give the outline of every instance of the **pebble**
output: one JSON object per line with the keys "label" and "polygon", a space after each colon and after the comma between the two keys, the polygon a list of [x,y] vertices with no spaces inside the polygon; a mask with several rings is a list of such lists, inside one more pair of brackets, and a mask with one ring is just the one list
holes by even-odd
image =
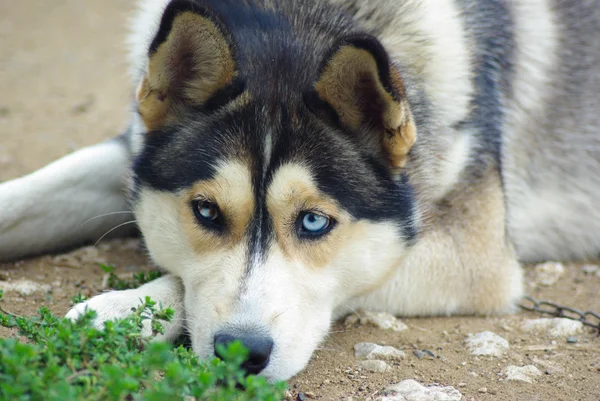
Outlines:
{"label": "pebble", "polygon": [[571,336],[567,338],[567,343],[568,343],[572,344],[577,343],[578,340],[577,337]]}
{"label": "pebble", "polygon": [[385,362],[381,360],[363,360],[358,363],[358,367],[364,370],[374,372],[385,372],[389,370],[390,366]]}
{"label": "pebble", "polygon": [[526,332],[535,332],[546,333],[548,336],[556,338],[561,337],[566,337],[581,333],[583,330],[583,324],[582,322],[564,318],[540,318],[538,319],[531,319],[527,320],[521,325],[521,329]]}
{"label": "pebble", "polygon": [[354,346],[355,356],[357,359],[366,360],[373,360],[377,359],[382,360],[400,360],[405,358],[405,353],[398,349],[391,346],[382,346],[374,343],[362,342],[358,343]]}
{"label": "pebble", "polygon": [[564,273],[565,271],[563,264],[556,262],[549,262],[545,263],[536,265],[534,269],[535,275],[534,281],[538,284],[544,286],[551,286],[557,282]]}
{"label": "pebble", "polygon": [[425,357],[426,355],[427,354],[420,350],[415,350],[414,349],[413,354],[417,359],[421,359]]}
{"label": "pebble", "polygon": [[375,312],[362,309],[358,309],[355,313],[347,317],[344,324],[347,328],[357,324],[364,325],[371,324],[381,329],[390,330],[398,332],[408,329],[408,326],[391,314],[386,312]]}
{"label": "pebble", "polygon": [[582,271],[586,274],[591,275],[595,274],[596,275],[600,275],[600,266],[596,265],[586,265],[582,266]]}
{"label": "pebble", "polygon": [[503,374],[507,380],[514,381],[520,381],[529,383],[533,383],[535,377],[541,376],[543,374],[533,365],[528,365],[520,367],[512,365],[507,367],[503,370]]}
{"label": "pebble", "polygon": [[461,401],[463,398],[462,394],[456,389],[450,386],[443,386],[435,385],[425,386],[415,380],[409,379],[396,384],[389,387],[382,392],[386,395],[377,399],[377,401]]}
{"label": "pebble", "polygon": [[501,357],[509,348],[509,344],[507,340],[500,336],[490,331],[487,331],[474,334],[469,334],[466,340],[466,345],[472,355],[491,356]]}
{"label": "pebble", "polygon": [[488,391],[487,387],[482,387],[477,390],[479,394],[480,393],[487,393]]}
{"label": "pebble", "polygon": [[304,393],[301,392],[297,394],[297,401],[305,401],[306,399],[306,397]]}
{"label": "pebble", "polygon": [[432,351],[425,349],[421,350],[415,350],[413,351],[413,355],[418,359],[422,359],[426,357],[429,359],[435,359],[435,356]]}
{"label": "pebble", "polygon": [[27,296],[31,295],[35,293],[44,293],[52,290],[52,287],[50,285],[37,283],[33,281],[24,279],[21,279],[13,282],[7,281],[0,281],[0,289],[1,289],[7,292],[15,292],[22,296]]}

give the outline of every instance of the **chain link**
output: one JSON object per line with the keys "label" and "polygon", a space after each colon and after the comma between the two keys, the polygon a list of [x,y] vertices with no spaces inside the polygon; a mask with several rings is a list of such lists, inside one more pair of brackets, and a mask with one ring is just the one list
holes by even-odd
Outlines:
{"label": "chain link", "polygon": [[592,311],[581,311],[577,309],[561,305],[547,301],[539,301],[530,296],[524,296],[519,306],[524,310],[552,316],[566,318],[579,321],[585,325],[594,328],[600,336],[600,314]]}

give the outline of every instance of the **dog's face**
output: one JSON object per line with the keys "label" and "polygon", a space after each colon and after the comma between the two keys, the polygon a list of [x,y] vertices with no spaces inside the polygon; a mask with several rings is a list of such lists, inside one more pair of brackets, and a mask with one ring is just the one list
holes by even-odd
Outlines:
{"label": "dog's face", "polygon": [[[302,369],[329,328],[333,310],[351,297],[366,293],[382,283],[398,263],[415,232],[415,205],[410,185],[400,171],[414,138],[414,126],[407,106],[380,77],[390,73],[381,49],[373,39],[342,40],[325,56],[323,65],[312,66],[314,82],[302,91],[294,91],[301,84],[275,85],[267,75],[260,83],[233,52],[230,37],[212,15],[187,8],[184,3],[173,3],[166,11],[159,31],[150,49],[148,70],[138,89],[138,110],[148,130],[142,150],[135,163],[134,210],[151,256],[160,266],[181,277],[185,286],[185,315],[194,350],[203,358],[214,356],[216,344],[239,337],[252,351],[248,370],[273,380],[286,379]],[[366,103],[354,102],[355,97]]]}

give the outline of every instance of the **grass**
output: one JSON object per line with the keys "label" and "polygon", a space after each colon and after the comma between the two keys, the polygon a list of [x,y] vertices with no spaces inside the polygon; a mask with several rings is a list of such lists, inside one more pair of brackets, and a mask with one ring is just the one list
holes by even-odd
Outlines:
{"label": "grass", "polygon": [[114,290],[124,290],[129,289],[136,288],[142,285],[159,277],[163,274],[159,271],[151,271],[147,273],[143,272],[137,273],[133,275],[131,280],[124,280],[119,278],[115,273],[115,267],[112,265],[100,264],[101,269],[108,274],[107,286]]}
{"label": "grass", "polygon": [[[87,400],[145,400],[152,401],[175,400],[248,400],[273,401],[283,399],[286,383],[269,384],[262,377],[246,376],[240,366],[247,356],[247,351],[240,342],[234,342],[221,352],[224,360],[215,358],[209,361],[199,361],[190,348],[155,341],[141,336],[142,323],[149,319],[154,335],[163,332],[162,322],[172,319],[173,309],[163,309],[147,297],[139,307],[132,310],[132,314],[124,319],[106,322],[103,331],[92,327],[96,312],[88,311],[76,321],[55,316],[45,307],[40,308],[37,316],[25,317],[9,313],[0,304],[0,326],[18,329],[21,338],[0,338],[0,400],[82,401]],[[131,283],[121,282],[115,275],[109,286],[115,288],[130,288],[148,281],[151,277],[136,275]],[[81,296],[76,296],[73,301],[81,301]]]}

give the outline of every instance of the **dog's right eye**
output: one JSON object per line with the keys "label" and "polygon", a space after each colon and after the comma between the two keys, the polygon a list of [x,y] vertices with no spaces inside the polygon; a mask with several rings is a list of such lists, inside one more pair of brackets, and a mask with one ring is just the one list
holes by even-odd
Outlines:
{"label": "dog's right eye", "polygon": [[218,229],[222,227],[223,223],[222,215],[218,206],[214,203],[204,200],[193,200],[192,203],[192,207],[195,215],[198,221],[205,226]]}

